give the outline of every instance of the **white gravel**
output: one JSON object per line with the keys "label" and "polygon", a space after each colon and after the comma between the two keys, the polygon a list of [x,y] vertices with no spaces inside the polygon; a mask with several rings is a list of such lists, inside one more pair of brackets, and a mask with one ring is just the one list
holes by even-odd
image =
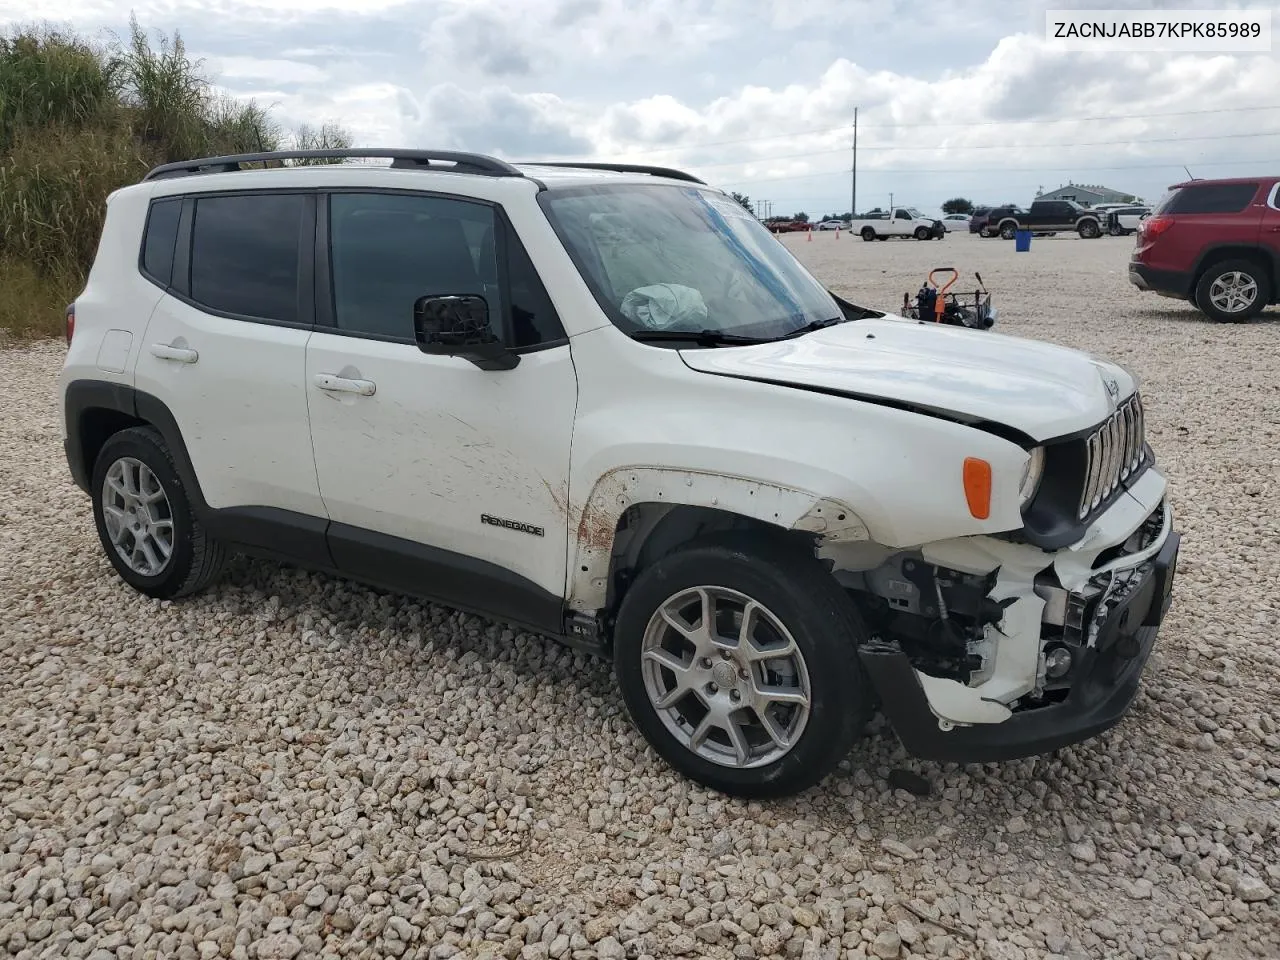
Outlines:
{"label": "white gravel", "polygon": [[[0,351],[0,647],[0,954],[26,958],[627,957],[1236,958],[1280,957],[1280,654],[1280,461],[1276,323],[1215,327],[1186,306],[1131,291],[1123,270],[1132,240],[1035,239],[1028,255],[999,240],[867,243],[820,234],[786,240],[846,297],[893,309],[934,264],[980,269],[1002,312],[997,328],[1093,349],[1127,364],[1144,378],[1152,441],[1172,479],[1184,546],[1177,597],[1135,710],[1117,730],[1048,758],[964,769],[915,762],[879,730],[824,785],[774,805],[732,801],[697,788],[662,765],[627,723],[606,666],[486,621],[260,562],[238,561],[222,586],[179,605],[147,601],[117,581],[94,539],[87,500],[70,483],[59,442],[55,387],[60,344]],[[934,784],[924,799],[887,785],[891,768],[915,770]]]}

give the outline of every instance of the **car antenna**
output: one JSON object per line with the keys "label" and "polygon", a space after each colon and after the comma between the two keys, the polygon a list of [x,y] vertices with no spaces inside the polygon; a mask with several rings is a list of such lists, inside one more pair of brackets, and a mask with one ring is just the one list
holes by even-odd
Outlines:
{"label": "car antenna", "polygon": [[1194,176],[1184,164],[1184,171],[1186,171],[1187,175],[1190,180],[1196,180],[1199,179]]}

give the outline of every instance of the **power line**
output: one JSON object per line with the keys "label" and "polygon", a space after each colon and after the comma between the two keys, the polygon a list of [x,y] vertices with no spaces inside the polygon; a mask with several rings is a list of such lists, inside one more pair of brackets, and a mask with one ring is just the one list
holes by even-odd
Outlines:
{"label": "power line", "polygon": [[[899,176],[921,174],[941,174],[946,175],[962,173],[977,174],[1080,172],[1090,172],[1099,171],[1182,168],[1182,162],[1139,164],[1082,167],[1077,165],[1052,167],[1011,168],[1003,167],[963,168],[909,168],[893,167],[871,168],[871,172],[882,175]],[[731,186],[763,182],[779,182],[841,176],[847,171],[829,170],[816,173],[742,179],[723,182]],[[1274,164],[1275,160],[1271,158],[1259,158],[1252,160],[1230,161],[1212,161],[1211,166],[1238,166],[1258,164]]]}
{"label": "power line", "polygon": [[[1012,120],[961,121],[913,123],[860,124],[861,129],[915,129],[952,127],[1001,126],[1023,124],[1052,124],[1147,119],[1274,110],[1280,109],[1280,104],[1143,114],[1119,115],[1106,115],[1087,117],[1043,118]],[[716,141],[691,141],[676,146],[642,151],[627,151],[628,156],[641,157],[708,147],[760,142],[799,136],[841,133],[847,129],[847,125],[805,129],[766,135]]]}
{"label": "power line", "polygon": [[[958,151],[994,149],[1013,150],[1124,145],[1131,145],[1137,142],[1131,139],[1100,141],[1078,141],[1063,143],[1031,144],[994,144],[933,146],[861,146],[860,150],[891,151],[895,152],[953,150]],[[807,158],[843,153],[845,148],[810,152],[690,165],[699,169],[767,163],[781,160]],[[1280,135],[1280,130],[1250,133],[1158,138],[1142,138],[1141,144],[1254,138]]]}

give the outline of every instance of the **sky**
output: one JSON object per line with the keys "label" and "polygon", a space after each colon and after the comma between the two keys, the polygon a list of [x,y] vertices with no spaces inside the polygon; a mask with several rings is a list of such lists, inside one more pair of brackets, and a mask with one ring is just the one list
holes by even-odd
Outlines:
{"label": "sky", "polygon": [[[980,0],[646,0],[271,0],[0,0],[0,27],[43,22],[99,39],[127,35],[130,12],[155,38],[177,32],[209,78],[235,96],[252,97],[288,126],[336,121],[354,133],[357,145],[460,148],[517,160],[615,160],[681,167],[722,188],[770,202],[772,214],[845,212],[850,208],[853,116],[858,109],[857,209],[907,203],[931,213],[955,195],[980,203],[1030,203],[1037,191],[1071,183],[1098,183],[1155,201],[1189,169],[1195,177],[1260,175],[1280,170],[1280,53],[1072,52],[1045,38],[1044,9],[1105,6],[1099,3]],[[1125,1],[1130,9],[1222,8],[1227,4]],[[1232,4],[1271,11],[1280,35],[1280,8]]]}

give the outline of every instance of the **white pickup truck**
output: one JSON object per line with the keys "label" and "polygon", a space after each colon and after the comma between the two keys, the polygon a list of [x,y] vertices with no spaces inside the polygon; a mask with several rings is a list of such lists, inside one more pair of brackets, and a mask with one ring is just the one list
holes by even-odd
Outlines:
{"label": "white pickup truck", "polygon": [[939,239],[945,237],[946,231],[941,221],[925,216],[913,207],[897,207],[890,211],[874,211],[854,218],[849,225],[850,231],[859,234],[864,241],[886,240],[890,237],[913,237],[918,240]]}

